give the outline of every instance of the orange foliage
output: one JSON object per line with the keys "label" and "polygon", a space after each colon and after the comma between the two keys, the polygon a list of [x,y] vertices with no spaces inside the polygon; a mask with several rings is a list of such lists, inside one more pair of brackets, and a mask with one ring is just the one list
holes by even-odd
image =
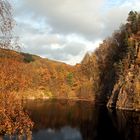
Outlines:
{"label": "orange foliage", "polygon": [[29,132],[33,125],[32,121],[30,119],[27,114],[27,113],[24,112],[22,106],[21,101],[14,92],[17,91],[22,90],[28,85],[28,81],[26,75],[25,76],[23,71],[24,65],[20,62],[12,59],[4,58],[0,58],[0,68],[1,66],[0,73],[0,133],[13,134],[17,132],[17,130],[19,134],[23,134],[24,133]]}

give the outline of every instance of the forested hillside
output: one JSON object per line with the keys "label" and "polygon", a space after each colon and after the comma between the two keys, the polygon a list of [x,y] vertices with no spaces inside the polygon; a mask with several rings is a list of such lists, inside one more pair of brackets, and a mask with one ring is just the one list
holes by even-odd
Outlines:
{"label": "forested hillside", "polygon": [[124,109],[139,110],[140,108],[140,14],[136,12],[131,11],[128,16],[127,23],[121,26],[120,29],[114,32],[111,37],[109,37],[102,42],[97,50],[90,55],[88,53],[83,60],[81,66],[82,64],[82,70],[85,75],[90,79],[88,80],[92,79],[93,83],[93,94],[95,94],[96,98],[96,102],[106,104],[110,107],[114,107]]}
{"label": "forested hillside", "polygon": [[47,98],[61,98],[76,99],[93,100],[94,98],[94,94],[92,94],[92,84],[88,79],[87,77],[82,74],[81,67],[80,65],[73,66],[67,65],[63,63],[58,62],[47,59],[42,58],[38,56],[32,55],[25,53],[20,53],[15,51],[3,49],[0,49],[0,59],[1,63],[0,64],[2,68],[0,70],[1,77],[0,80],[0,86],[1,90],[8,89],[12,89],[19,93],[19,96],[27,99],[32,98],[30,99]]}

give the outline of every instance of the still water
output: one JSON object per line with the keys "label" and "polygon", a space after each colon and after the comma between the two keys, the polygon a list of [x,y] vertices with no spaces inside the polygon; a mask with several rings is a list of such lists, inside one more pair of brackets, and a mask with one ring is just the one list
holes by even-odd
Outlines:
{"label": "still water", "polygon": [[28,111],[31,118],[34,122],[34,128],[32,133],[32,137],[28,138],[30,140],[85,140],[140,140],[140,112],[122,111],[115,111],[109,110],[105,107],[101,106],[95,106],[92,102],[72,101],[64,100],[54,101],[50,101],[46,100],[48,101],[27,101],[25,105],[25,107]]}

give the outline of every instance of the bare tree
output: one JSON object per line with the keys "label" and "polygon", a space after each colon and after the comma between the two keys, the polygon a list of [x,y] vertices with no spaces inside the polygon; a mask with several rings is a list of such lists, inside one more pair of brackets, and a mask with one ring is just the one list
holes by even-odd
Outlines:
{"label": "bare tree", "polygon": [[9,49],[13,47],[11,44],[12,43],[13,35],[13,31],[12,33],[15,23],[12,13],[12,9],[13,10],[10,3],[8,2],[10,1],[4,0],[0,0],[0,48],[4,48]]}

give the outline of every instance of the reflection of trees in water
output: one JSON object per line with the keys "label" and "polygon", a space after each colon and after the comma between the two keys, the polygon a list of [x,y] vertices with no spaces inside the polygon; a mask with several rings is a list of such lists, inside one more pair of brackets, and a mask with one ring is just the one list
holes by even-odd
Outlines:
{"label": "reflection of trees in water", "polygon": [[26,107],[29,111],[31,113],[31,117],[35,123],[34,132],[41,130],[49,129],[50,128],[54,130],[60,130],[64,127],[67,126],[71,126],[72,128],[76,128],[80,131],[83,138],[83,140],[100,140],[104,139],[113,140],[139,140],[139,136],[140,124],[139,126],[140,121],[140,117],[139,113],[126,111],[120,111],[112,112],[110,111],[105,107],[94,106],[92,103],[84,102],[53,101],[36,101],[38,102],[32,101],[34,102],[28,102],[26,103]]}
{"label": "reflection of trees in water", "polygon": [[48,101],[46,102],[28,102],[26,105],[27,108],[31,114],[31,117],[35,123],[35,130],[43,129],[48,128],[59,129],[64,126],[69,124],[70,125],[73,127],[76,127],[84,121],[82,120],[91,120],[92,118],[91,113],[93,109],[92,108],[92,103],[91,103],[90,107],[88,103],[76,102],[78,103],[71,101],[72,102],[62,101],[48,102]]}

